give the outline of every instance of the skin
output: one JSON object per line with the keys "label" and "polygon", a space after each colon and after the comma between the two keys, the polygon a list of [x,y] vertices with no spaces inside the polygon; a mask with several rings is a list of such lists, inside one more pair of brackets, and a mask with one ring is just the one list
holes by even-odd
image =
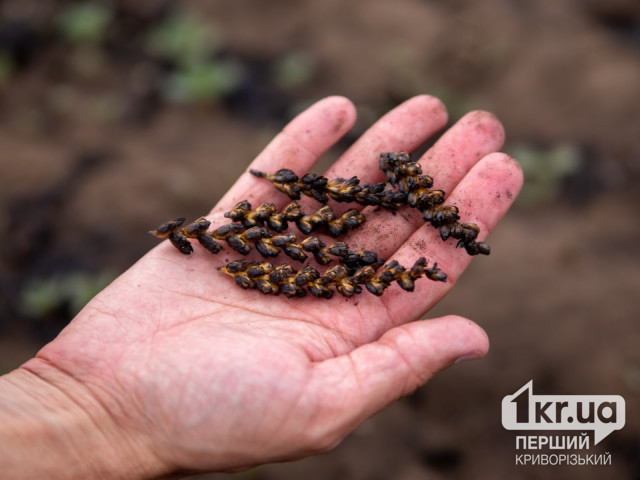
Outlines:
{"label": "skin", "polygon": [[[331,299],[273,297],[237,288],[232,280],[216,271],[226,258],[237,259],[233,251],[212,255],[194,243],[194,254],[183,256],[165,240],[95,297],[52,342],[25,364],[0,379],[0,469],[9,478],[151,478],[197,471],[239,470],[263,463],[299,458],[333,448],[362,421],[428,381],[436,373],[459,360],[483,357],[489,348],[486,333],[470,320],[455,316],[417,320],[451,289],[472,258],[451,241],[442,242],[434,229],[424,223],[417,212],[407,208],[395,215],[366,207],[367,222],[344,239],[356,248],[369,248],[408,267],[420,256],[436,262],[448,275],[447,283],[418,279],[414,293],[403,292],[394,284],[379,298],[365,292],[347,300],[338,295]],[[470,112],[451,127],[420,160],[424,172],[434,176],[435,186],[448,192],[447,204],[458,205],[463,222],[477,222],[482,241],[506,212],[522,185],[522,173],[516,161],[499,152],[505,135],[499,122],[488,112]],[[266,182],[249,175],[249,168],[270,172],[286,167],[300,174],[312,170],[316,161],[355,123],[355,107],[343,97],[328,97],[309,107],[279,133],[208,215],[214,226],[229,222],[222,216],[239,200],[248,199],[254,206],[268,200],[280,207],[291,201]],[[376,159],[381,151],[413,150],[447,124],[447,112],[438,99],[420,95],[395,108],[377,122],[325,173],[328,177],[357,175],[365,182],[381,181]],[[319,207],[312,199],[301,200],[304,210]],[[338,211],[352,206],[334,205]]]}

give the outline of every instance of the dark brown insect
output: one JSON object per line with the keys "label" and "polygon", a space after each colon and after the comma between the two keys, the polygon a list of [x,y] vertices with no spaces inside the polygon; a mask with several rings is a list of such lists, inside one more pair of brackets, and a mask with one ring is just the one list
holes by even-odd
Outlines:
{"label": "dark brown insect", "polygon": [[172,244],[182,253],[187,255],[193,252],[193,247],[185,235],[183,235],[179,229],[186,219],[180,217],[179,219],[171,220],[162,224],[155,230],[149,231],[148,233],[162,239],[169,239]]}

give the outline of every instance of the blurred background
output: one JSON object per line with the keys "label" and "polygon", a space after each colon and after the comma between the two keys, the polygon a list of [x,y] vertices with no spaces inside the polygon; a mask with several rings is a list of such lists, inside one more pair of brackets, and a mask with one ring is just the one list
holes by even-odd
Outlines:
{"label": "blurred background", "polygon": [[[330,162],[383,113],[414,94],[431,93],[446,102],[452,123],[470,109],[490,109],[503,121],[507,132],[506,151],[521,160],[527,181],[517,203],[491,237],[492,256],[476,259],[450,295],[430,315],[457,313],[474,319],[488,331],[493,346],[486,360],[458,365],[367,422],[331,453],[290,464],[264,466],[237,476],[254,479],[322,479],[527,478],[640,478],[640,270],[638,209],[640,168],[640,3],[635,0],[510,0],[282,1],[239,0],[232,2],[141,0],[1,0],[0,11],[0,374],[12,370],[58,333],[84,303],[156,243],[145,231],[177,215],[193,218],[207,212],[276,132],[299,111],[326,95],[341,94],[353,99],[360,113],[356,127],[327,157]],[[627,400],[627,424],[588,452],[612,454],[612,467],[515,467],[515,433],[503,430],[500,419],[500,400],[532,379],[538,394],[619,394]],[[201,478],[231,478],[223,474]]]}

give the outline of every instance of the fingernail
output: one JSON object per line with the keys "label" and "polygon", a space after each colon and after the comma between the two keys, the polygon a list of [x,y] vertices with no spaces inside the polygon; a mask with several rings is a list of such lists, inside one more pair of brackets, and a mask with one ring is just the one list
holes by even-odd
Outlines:
{"label": "fingernail", "polygon": [[462,362],[472,360],[476,360],[482,357],[476,352],[472,352],[461,356],[456,359],[454,363],[456,364]]}

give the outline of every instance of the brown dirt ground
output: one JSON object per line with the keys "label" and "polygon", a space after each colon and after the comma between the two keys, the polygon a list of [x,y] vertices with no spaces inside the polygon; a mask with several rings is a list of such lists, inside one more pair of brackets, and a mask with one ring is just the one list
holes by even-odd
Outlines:
{"label": "brown dirt ground", "polygon": [[[567,185],[566,193],[546,204],[517,205],[491,236],[492,255],[475,260],[455,289],[429,316],[456,313],[474,319],[488,331],[493,347],[485,360],[456,365],[416,392],[366,422],[331,453],[292,463],[264,466],[241,475],[252,479],[327,478],[361,479],[486,478],[640,478],[640,300],[639,226],[636,209],[640,197],[634,187],[640,172],[640,11],[635,1],[570,0],[565,2],[521,0],[453,1],[283,1],[183,2],[218,29],[229,51],[269,60],[293,52],[304,52],[317,66],[310,81],[289,93],[282,118],[240,115],[221,106],[161,108],[148,122],[138,125],[97,120],[91,114],[92,98],[131,87],[130,79],[110,75],[74,83],[72,110],[56,110],[50,93],[62,86],[48,75],[52,66],[36,65],[30,75],[21,75],[0,94],[0,206],[17,205],[25,225],[47,220],[58,255],[30,275],[50,275],[65,261],[92,270],[122,271],[155,243],[143,233],[162,219],[182,215],[192,218],[208,210],[284,122],[304,105],[331,93],[350,97],[361,111],[354,137],[381,113],[407,97],[424,92],[441,96],[450,108],[453,121],[472,107],[493,110],[507,127],[508,149],[518,144],[549,146],[567,143],[583,151],[582,169]],[[621,394],[627,401],[627,425],[590,451],[612,453],[612,467],[515,467],[515,434],[501,428],[499,402],[531,379],[538,394]],[[13,237],[6,232],[9,215],[1,222],[6,241],[1,252],[0,369],[8,371],[35,353],[44,339],[33,332],[44,329],[49,336],[60,324],[25,327],[28,321],[6,307],[33,252],[20,250],[32,230],[19,228]],[[107,152],[107,159],[74,182],[72,173],[82,152]],[[65,194],[49,210],[43,210],[42,194],[57,189]]]}

